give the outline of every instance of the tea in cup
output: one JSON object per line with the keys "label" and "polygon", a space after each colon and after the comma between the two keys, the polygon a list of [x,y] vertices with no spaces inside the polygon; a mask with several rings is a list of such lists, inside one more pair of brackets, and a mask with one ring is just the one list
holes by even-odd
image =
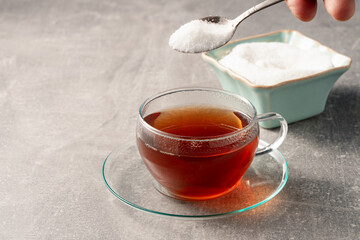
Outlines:
{"label": "tea in cup", "polygon": [[[139,152],[148,170],[157,182],[158,190],[167,195],[175,198],[187,200],[203,200],[215,198],[231,192],[239,183],[242,177],[250,166],[255,155],[266,153],[279,146],[284,140],[287,133],[287,124],[284,118],[276,113],[269,113],[257,115],[254,107],[248,100],[238,95],[223,90],[204,88],[186,88],[172,90],[158,94],[146,100],[140,107],[137,128],[137,144]],[[271,144],[261,149],[257,149],[259,140],[259,121],[274,120],[280,121],[280,133],[278,138]]]}

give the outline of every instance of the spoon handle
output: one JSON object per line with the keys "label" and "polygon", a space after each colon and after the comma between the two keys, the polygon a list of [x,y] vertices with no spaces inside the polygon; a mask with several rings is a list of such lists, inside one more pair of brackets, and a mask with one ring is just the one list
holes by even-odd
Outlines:
{"label": "spoon handle", "polygon": [[280,2],[285,1],[283,0],[266,0],[256,5],[249,9],[233,20],[232,21],[234,27],[236,27],[245,19],[255,13],[261,10],[271,6]]}

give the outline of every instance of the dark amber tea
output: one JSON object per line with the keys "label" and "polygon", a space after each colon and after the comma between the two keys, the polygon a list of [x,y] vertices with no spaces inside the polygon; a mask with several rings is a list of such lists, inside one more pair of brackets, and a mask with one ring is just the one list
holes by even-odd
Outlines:
{"label": "dark amber tea", "polygon": [[[216,198],[229,192],[236,187],[247,170],[256,154],[264,154],[279,146],[285,138],[287,131],[286,120],[280,115],[276,113],[265,113],[257,116],[254,106],[246,99],[236,94],[219,89],[201,88],[184,88],[171,90],[156,94],[143,102],[140,107],[136,133],[139,153],[149,171],[157,182],[155,189],[168,196],[188,200],[196,200]],[[259,139],[259,121],[276,120],[280,121],[280,129],[278,138],[271,143],[259,149],[257,148]]]}
{"label": "dark amber tea", "polygon": [[[175,108],[160,112],[153,113],[144,117],[144,121],[155,129],[160,130],[156,136],[137,136],[137,141],[140,153],[148,169],[155,179],[175,197],[198,200],[214,198],[225,194],[235,188],[249,167],[254,157],[258,143],[258,124],[248,126],[251,121],[250,117],[243,113],[220,108],[201,106]],[[249,130],[241,131],[246,126]]]}

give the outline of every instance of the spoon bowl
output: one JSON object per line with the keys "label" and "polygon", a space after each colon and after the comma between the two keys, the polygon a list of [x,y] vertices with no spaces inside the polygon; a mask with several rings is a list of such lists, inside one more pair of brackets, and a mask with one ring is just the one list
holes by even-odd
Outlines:
{"label": "spoon bowl", "polygon": [[209,16],[207,17],[202,18],[199,20],[206,21],[211,23],[224,24],[228,24],[229,22],[230,21],[226,18],[219,16]]}
{"label": "spoon bowl", "polygon": [[232,20],[219,16],[210,16],[189,22],[181,27],[170,36],[169,45],[175,50],[185,53],[197,53],[206,52],[221,47],[231,40],[239,24],[244,20],[253,14],[261,10],[283,1],[285,0],[266,0],[249,9],[236,18]]}

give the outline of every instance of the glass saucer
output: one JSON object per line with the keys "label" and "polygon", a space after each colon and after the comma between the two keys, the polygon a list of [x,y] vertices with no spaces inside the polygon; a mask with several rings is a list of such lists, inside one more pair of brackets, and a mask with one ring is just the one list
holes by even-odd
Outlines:
{"label": "glass saucer", "polygon": [[[139,210],[154,214],[165,216],[192,219],[213,218],[226,216],[243,213],[262,205],[270,200],[278,194],[285,185],[288,177],[288,168],[286,160],[278,150],[274,150],[267,154],[260,155],[255,157],[250,167],[242,179],[239,185],[231,192],[221,197],[212,200],[196,201],[187,201],[171,198],[160,193],[156,188],[156,184],[143,162],[137,150],[136,144],[127,143],[110,153],[104,162],[102,170],[103,178],[108,189],[120,200],[124,203]],[[265,142],[260,140],[259,147],[269,145]]]}

